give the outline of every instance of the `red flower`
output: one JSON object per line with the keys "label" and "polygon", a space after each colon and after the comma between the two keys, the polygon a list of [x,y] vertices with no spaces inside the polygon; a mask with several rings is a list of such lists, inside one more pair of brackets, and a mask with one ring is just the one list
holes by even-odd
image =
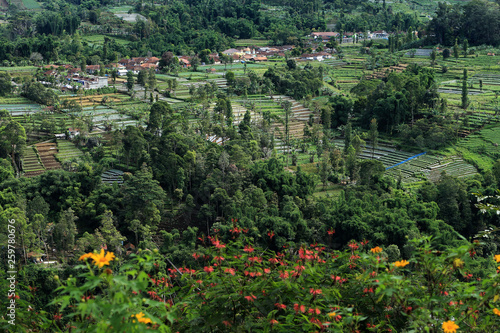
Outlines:
{"label": "red flower", "polygon": [[204,269],[204,270],[206,273],[210,273],[214,271],[213,267],[209,266],[205,266]]}
{"label": "red flower", "polygon": [[296,303],[294,305],[294,309],[297,314],[300,310],[300,312],[304,313],[306,312],[306,308],[305,305],[300,305]]}
{"label": "red flower", "polygon": [[262,258],[256,256],[254,257],[250,257],[247,259],[251,262],[257,262],[261,263],[262,262]]}
{"label": "red flower", "polygon": [[221,249],[227,247],[223,244],[219,242],[221,241],[219,241],[218,240],[214,242],[214,246],[218,249]]}
{"label": "red flower", "polygon": [[256,295],[255,297],[252,293],[250,296],[246,296],[243,298],[247,299],[247,301],[251,302],[255,302],[253,301],[256,299]]}
{"label": "red flower", "polygon": [[270,237],[271,241],[272,239],[275,235],[274,231],[270,231],[266,234]]}
{"label": "red flower", "polygon": [[358,249],[359,247],[359,245],[355,242],[354,241],[348,244],[348,245],[351,250],[353,250],[353,251]]}
{"label": "red flower", "polygon": [[310,308],[308,311],[308,313],[312,314],[316,313],[314,314],[319,315],[321,312],[319,308]]}
{"label": "red flower", "polygon": [[228,321],[223,321],[222,323],[227,327],[231,327],[233,325]]}
{"label": "red flower", "polygon": [[299,272],[299,273],[304,271],[305,270],[305,266],[301,265],[296,266],[294,267],[297,272]]}
{"label": "red flower", "polygon": [[279,303],[275,303],[275,306],[279,309],[284,309],[282,310],[286,309],[286,305],[284,304]]}
{"label": "red flower", "polygon": [[224,257],[220,256],[215,256],[214,259],[219,262],[222,261],[226,260],[225,259]]}
{"label": "red flower", "polygon": [[245,246],[243,251],[249,253],[254,252],[254,248],[248,245]]}
{"label": "red flower", "polygon": [[273,319],[270,320],[271,325],[275,325],[280,323],[276,320],[274,319]]}
{"label": "red flower", "polygon": [[274,258],[270,258],[269,261],[270,262],[273,264],[276,264],[280,261],[278,259]]}
{"label": "red flower", "polygon": [[226,268],[225,271],[227,273],[229,273],[234,276],[235,274],[235,269],[233,268]]}
{"label": "red flower", "polygon": [[310,293],[313,295],[317,295],[322,294],[322,290],[320,289],[318,289],[310,288]]}

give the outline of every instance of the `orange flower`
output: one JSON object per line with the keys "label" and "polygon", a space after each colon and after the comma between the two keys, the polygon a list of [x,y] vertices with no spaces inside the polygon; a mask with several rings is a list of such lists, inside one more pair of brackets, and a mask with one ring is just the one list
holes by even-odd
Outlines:
{"label": "orange flower", "polygon": [[333,318],[337,316],[336,313],[337,312],[331,312],[327,314],[328,317]]}
{"label": "orange flower", "polygon": [[454,323],[456,322],[450,320],[450,321],[444,322],[443,321],[442,328],[445,333],[456,333],[456,330],[460,327]]}
{"label": "orange flower", "polygon": [[370,250],[370,251],[375,254],[378,253],[382,252],[382,248],[381,248],[378,246],[375,247]]}
{"label": "orange flower", "polygon": [[83,255],[78,259],[81,261],[86,260],[88,258],[92,258],[94,254],[92,253],[87,253]]}
{"label": "orange flower", "polygon": [[396,267],[400,267],[400,268],[404,267],[410,263],[406,260],[400,260],[402,261],[398,261],[394,262],[394,264]]}
{"label": "orange flower", "polygon": [[[142,312],[139,313],[135,315],[131,315],[131,317],[136,317],[137,321],[141,323],[146,323],[144,324],[152,323],[152,320],[144,317],[146,315]],[[135,323],[135,320],[132,321]]]}
{"label": "orange flower", "polygon": [[498,264],[499,261],[500,263],[500,255],[495,255],[494,258]]}
{"label": "orange flower", "polygon": [[500,310],[496,308],[494,308],[493,311],[494,314],[498,316],[500,316]]}
{"label": "orange flower", "polygon": [[94,260],[94,264],[100,268],[101,268],[105,265],[109,265],[109,262],[113,260],[115,257],[115,256],[112,252],[108,252],[105,256],[104,251],[104,249],[101,249],[101,252],[98,254],[92,254],[91,258]]}

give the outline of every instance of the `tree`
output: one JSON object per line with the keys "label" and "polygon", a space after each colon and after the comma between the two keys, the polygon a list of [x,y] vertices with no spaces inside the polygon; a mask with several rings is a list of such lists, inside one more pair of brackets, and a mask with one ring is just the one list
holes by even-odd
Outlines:
{"label": "tree", "polygon": [[9,73],[5,71],[1,71],[0,74],[0,96],[4,96],[11,93],[12,89],[11,77]]}
{"label": "tree", "polygon": [[115,225],[112,211],[106,210],[101,220],[101,225],[95,232],[95,234],[101,236],[105,242],[106,248],[111,248],[114,252],[121,253],[122,245],[123,241],[125,241],[127,237],[122,236],[120,232],[117,230]]}
{"label": "tree", "polygon": [[132,71],[128,71],[127,74],[127,78],[126,85],[128,92],[131,92],[133,90],[134,84],[135,83],[134,76]]}
{"label": "tree", "polygon": [[123,148],[127,157],[127,166],[131,161],[135,165],[137,165],[142,157],[144,151],[148,141],[145,140],[141,130],[136,127],[130,125],[125,128],[123,142]]}
{"label": "tree", "polygon": [[198,67],[201,63],[200,58],[197,56],[195,56],[190,59],[190,63],[193,70],[195,72],[197,71]]}
{"label": "tree", "polygon": [[174,56],[172,52],[164,52],[160,61],[159,60],[159,65],[160,69],[166,69],[167,71],[171,71],[169,70],[178,63],[178,59]]}
{"label": "tree", "polygon": [[138,219],[144,224],[156,225],[159,221],[157,215],[161,213],[165,204],[166,195],[164,190],[160,187],[159,182],[153,179],[152,172],[144,163],[139,171],[138,171],[128,179],[125,180],[124,186],[125,194],[123,200],[126,213],[127,220],[131,221],[134,219]]}
{"label": "tree", "polygon": [[113,88],[114,88],[116,83],[116,79],[118,76],[118,70],[117,72],[116,68],[113,68],[111,72],[111,76],[113,81]]}
{"label": "tree", "polygon": [[351,146],[352,134],[352,127],[351,122],[348,122],[344,130],[344,153],[346,156],[348,152],[348,148]]}
{"label": "tree", "polygon": [[176,88],[178,87],[178,83],[177,79],[172,79],[172,88],[174,92],[174,97],[176,97]]}
{"label": "tree", "polygon": [[468,46],[469,48],[468,40],[466,39],[464,39],[462,47],[463,49],[464,54],[464,58],[466,58],[468,53]]}
{"label": "tree", "polygon": [[462,105],[461,105],[463,109],[467,109],[469,103],[468,92],[468,85],[467,87],[468,81],[468,75],[467,70],[465,67],[463,71],[462,90]]}
{"label": "tree", "polygon": [[322,156],[321,163],[320,161],[319,168],[319,173],[322,184],[323,182],[323,186],[325,189],[328,182],[328,178],[330,174],[332,166],[330,162],[329,155],[328,151],[325,151]]}
{"label": "tree", "polygon": [[457,39],[455,39],[455,43],[453,47],[453,54],[456,60],[456,63],[459,57],[459,50],[458,43]]}
{"label": "tree", "polygon": [[148,75],[148,71],[144,69],[139,72],[137,79],[137,83],[143,87],[144,89],[144,98],[146,98],[147,94]]}
{"label": "tree", "polygon": [[376,177],[380,177],[385,172],[385,168],[382,162],[378,160],[363,160],[360,164],[360,169],[359,173],[360,177],[360,183],[363,185],[371,185]]}
{"label": "tree", "polygon": [[234,72],[230,71],[226,73],[225,77],[227,81],[227,85],[231,87],[234,87],[235,83],[235,76]]}
{"label": "tree", "polygon": [[74,215],[74,211],[70,208],[66,210],[61,212],[59,220],[57,224],[55,225],[53,233],[53,237],[58,250],[65,253],[70,250],[72,250],[75,243],[75,237],[77,233],[76,223],[74,222],[79,218]]}
{"label": "tree", "polygon": [[288,168],[289,159],[290,139],[289,126],[290,118],[292,113],[291,109],[292,105],[291,101],[285,100],[280,103],[283,108],[285,115],[284,123],[285,127],[285,140],[287,152],[286,155],[286,165]]}
{"label": "tree", "polygon": [[227,65],[228,63],[232,63],[233,60],[231,56],[221,53],[220,55],[220,59],[223,64],[224,64],[225,68],[226,71],[227,69]]}
{"label": "tree", "polygon": [[152,92],[155,90],[157,83],[155,72],[155,70],[154,68],[150,68],[149,70],[147,84],[149,88],[151,91]]}
{"label": "tree", "polygon": [[443,50],[442,54],[443,60],[445,60],[449,58],[450,56],[450,49],[447,48]]}
{"label": "tree", "polygon": [[23,152],[26,145],[27,136],[24,127],[16,121],[10,121],[4,126],[0,127],[0,147],[4,154],[9,154],[17,170],[20,166],[20,165]]}
{"label": "tree", "polygon": [[349,145],[345,162],[346,164],[346,170],[350,178],[351,183],[352,182],[357,180],[359,175],[359,163],[357,157],[355,148],[351,145]]}
{"label": "tree", "polygon": [[430,55],[431,60],[431,64],[433,68],[434,67],[436,60],[437,56],[437,52],[435,48],[434,47]]}
{"label": "tree", "polygon": [[372,160],[374,157],[374,150],[375,150],[378,143],[378,132],[377,128],[378,128],[377,120],[374,118],[373,118],[370,123],[370,129],[368,135],[369,140],[371,141],[372,149]]}
{"label": "tree", "polygon": [[158,135],[163,132],[164,127],[167,123],[167,118],[171,117],[173,112],[172,108],[167,102],[163,101],[159,101],[154,103],[151,107],[150,111],[149,120],[147,124],[147,131],[149,131],[155,135]]}

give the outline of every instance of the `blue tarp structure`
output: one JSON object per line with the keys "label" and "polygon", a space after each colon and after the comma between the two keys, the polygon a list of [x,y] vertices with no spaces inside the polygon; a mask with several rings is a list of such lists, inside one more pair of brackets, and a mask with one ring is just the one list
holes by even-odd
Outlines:
{"label": "blue tarp structure", "polygon": [[413,159],[423,155],[427,153],[425,152],[418,154],[411,157],[403,161],[391,166],[387,167],[386,170],[390,169],[407,162]]}

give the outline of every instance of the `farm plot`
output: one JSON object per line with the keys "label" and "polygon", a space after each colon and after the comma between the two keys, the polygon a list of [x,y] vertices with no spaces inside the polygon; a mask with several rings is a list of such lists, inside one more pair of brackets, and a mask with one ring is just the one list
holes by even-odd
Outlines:
{"label": "farm plot", "polygon": [[22,0],[23,5],[27,8],[25,9],[31,10],[40,9],[41,7],[39,3],[34,0]]}
{"label": "farm plot", "polygon": [[440,178],[442,172],[444,172],[448,175],[454,176],[458,178],[470,177],[478,173],[475,167],[458,157],[453,157],[448,160],[442,161],[428,167],[431,169],[427,178],[432,181],[437,182]]}
{"label": "farm plot", "polygon": [[90,107],[100,105],[111,102],[119,104],[123,103],[128,96],[123,95],[118,93],[114,94],[110,94],[95,95],[83,96],[75,96],[73,95],[63,98],[62,102],[67,101],[69,102],[74,101],[78,105],[82,107]]}
{"label": "farm plot", "polygon": [[123,176],[124,172],[120,170],[112,169],[105,172],[101,175],[101,182],[105,184],[112,185],[113,183],[117,183],[120,185],[124,184],[123,183]]}
{"label": "farm plot", "polygon": [[[403,183],[409,183],[416,182],[426,178],[430,175],[431,167],[440,161],[440,158],[426,154],[412,159],[402,164],[398,164],[400,163],[416,155],[417,154],[397,150],[391,143],[381,143],[374,149],[368,144],[364,147],[359,157],[362,159],[376,159],[382,162],[385,168],[389,168],[386,171],[386,175],[389,175],[395,178],[401,176]],[[341,149],[344,147],[344,142],[340,139],[334,140],[335,145]]]}
{"label": "farm plot", "polygon": [[[5,104],[31,104],[34,103],[30,100],[24,97],[18,96],[14,97],[0,97],[0,105]],[[1,110],[1,106],[0,108]]]}
{"label": "farm plot", "polygon": [[425,154],[427,155],[422,155],[402,164],[392,168],[386,171],[386,173],[395,177],[399,177],[400,174],[403,183],[413,183],[419,181],[428,177],[431,171],[431,166],[439,163],[440,159],[437,157]]}
{"label": "farm plot", "polygon": [[94,126],[102,130],[106,130],[112,124],[115,126],[121,126],[134,125],[138,123],[138,121],[127,114],[121,113],[115,109],[105,106],[94,106],[92,107],[85,107],[79,112],[67,113],[74,116],[84,118],[88,118],[93,122]]}
{"label": "farm plot", "polygon": [[80,159],[83,155],[82,151],[77,148],[72,142],[65,140],[57,140],[57,145],[58,153],[56,157],[60,162],[71,161],[75,159]]}
{"label": "farm plot", "polygon": [[41,161],[40,160],[36,150],[34,146],[29,146],[24,149],[24,154],[22,162],[22,168],[25,177],[33,177],[43,173],[45,170]]}
{"label": "farm plot", "polygon": [[40,159],[43,165],[46,170],[58,169],[62,168],[59,162],[55,159],[55,154],[57,154],[57,147],[56,143],[40,143],[35,145],[40,157]]}
{"label": "farm plot", "polygon": [[28,115],[40,112],[44,109],[38,104],[27,104],[23,103],[23,104],[19,103],[21,104],[0,104],[0,110],[5,110],[9,112],[11,116],[21,116]]}
{"label": "farm plot", "polygon": [[494,127],[496,128],[483,129],[480,133],[481,136],[486,140],[492,143],[498,152],[500,152],[500,148],[498,147],[500,144],[500,127]]}

